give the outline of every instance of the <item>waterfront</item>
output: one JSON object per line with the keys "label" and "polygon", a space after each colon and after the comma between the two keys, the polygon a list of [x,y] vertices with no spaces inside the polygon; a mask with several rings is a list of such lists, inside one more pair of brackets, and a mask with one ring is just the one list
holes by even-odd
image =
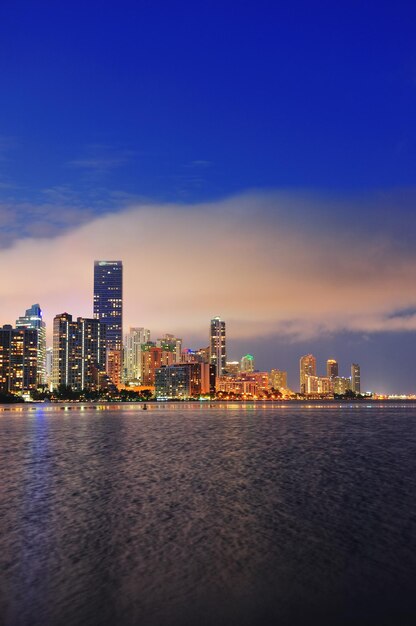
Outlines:
{"label": "waterfront", "polygon": [[0,622],[11,625],[78,624],[295,624],[414,624],[416,604],[413,591],[416,578],[416,406],[412,404],[325,405],[313,404],[189,404],[150,404],[146,413],[140,405],[13,406],[0,413],[1,528],[0,551],[2,582],[0,589]]}

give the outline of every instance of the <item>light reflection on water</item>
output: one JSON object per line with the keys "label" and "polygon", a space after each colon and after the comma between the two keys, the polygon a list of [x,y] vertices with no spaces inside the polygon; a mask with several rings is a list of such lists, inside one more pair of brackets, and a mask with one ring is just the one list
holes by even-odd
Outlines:
{"label": "light reflection on water", "polygon": [[140,404],[92,405],[44,405],[1,407],[0,414],[0,571],[0,622],[11,625],[84,624],[300,624],[413,624],[416,611],[413,589],[416,578],[416,407],[408,404],[308,404],[258,403],[148,403],[146,412]]}

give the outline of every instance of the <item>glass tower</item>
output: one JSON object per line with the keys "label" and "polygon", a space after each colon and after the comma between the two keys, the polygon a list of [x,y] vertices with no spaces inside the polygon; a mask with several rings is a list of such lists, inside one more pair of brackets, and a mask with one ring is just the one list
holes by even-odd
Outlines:
{"label": "glass tower", "polygon": [[94,262],[94,318],[99,319],[101,322],[106,324],[107,374],[114,384],[120,384],[122,377],[122,350],[123,346],[122,319],[122,310],[123,306],[122,291],[123,266],[121,261],[113,261],[99,260]]}

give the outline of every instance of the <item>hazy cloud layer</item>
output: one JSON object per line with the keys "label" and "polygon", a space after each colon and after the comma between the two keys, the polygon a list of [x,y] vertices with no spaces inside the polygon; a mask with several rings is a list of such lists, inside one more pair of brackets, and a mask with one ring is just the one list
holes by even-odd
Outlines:
{"label": "hazy cloud layer", "polygon": [[[416,330],[416,252],[409,243],[415,233],[413,222],[389,229],[378,229],[376,222],[359,225],[342,218],[342,211],[332,215],[325,201],[287,194],[262,195],[253,193],[214,203],[199,205],[141,205],[97,218],[89,215],[87,224],[74,211],[63,220],[69,231],[56,237],[53,216],[47,211],[43,216],[45,224],[51,221],[50,232],[17,241],[9,248],[0,250],[1,323],[10,323],[35,301],[43,305],[49,326],[55,313],[66,311],[78,315],[92,315],[92,269],[94,258],[122,259],[124,263],[125,326],[145,325],[155,332],[173,332],[207,344],[207,323],[212,315],[220,315],[228,321],[229,336],[260,337],[276,333],[298,340],[349,330],[362,332]],[[7,215],[0,213],[2,233],[7,227]]]}

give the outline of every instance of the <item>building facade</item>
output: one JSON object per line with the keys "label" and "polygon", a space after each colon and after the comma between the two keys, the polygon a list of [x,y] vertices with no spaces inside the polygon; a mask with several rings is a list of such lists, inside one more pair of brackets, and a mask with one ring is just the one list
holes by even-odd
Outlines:
{"label": "building facade", "polygon": [[166,366],[156,369],[155,376],[155,389],[156,397],[160,399],[181,399],[196,398],[200,396],[201,392],[201,363],[187,363],[185,364],[177,364]]}
{"label": "building facade", "polygon": [[361,387],[360,366],[357,364],[352,363],[351,368],[351,387],[352,391],[358,394],[362,393],[361,392]]}
{"label": "building facade", "polygon": [[210,327],[210,363],[216,367],[216,375],[221,376],[225,374],[226,370],[226,328],[225,321],[221,321],[220,317],[216,317],[211,320]]}
{"label": "building facade", "polygon": [[123,361],[122,357],[123,343],[122,321],[123,315],[123,266],[122,261],[112,261],[100,260],[94,262],[94,291],[93,314],[95,318],[106,325],[106,355],[107,361],[106,366],[107,374],[115,385],[121,384],[122,377]]}
{"label": "building facade", "polygon": [[10,325],[5,325],[0,330],[0,390],[5,393],[13,393],[17,394],[28,393],[36,390],[38,385],[37,358],[38,360],[38,330],[34,328],[23,327],[19,328],[14,328]]}
{"label": "building facade", "polygon": [[316,377],[316,358],[311,354],[300,357],[300,393],[307,393],[306,382],[306,377],[311,376]]}
{"label": "building facade", "polygon": [[126,382],[135,381],[141,382],[142,373],[141,358],[142,346],[150,341],[150,330],[143,328],[131,327],[128,334],[125,335],[124,342],[124,379]]}
{"label": "building facade", "polygon": [[248,354],[241,358],[240,365],[240,369],[242,373],[249,373],[254,372],[255,367],[255,363],[254,358],[252,355]]}
{"label": "building facade", "polygon": [[37,381],[38,385],[46,385],[46,326],[43,320],[42,311],[39,304],[33,304],[31,308],[27,309],[24,316],[19,317],[16,321],[16,328],[21,328],[25,327],[37,330]]}
{"label": "building facade", "polygon": [[272,369],[270,373],[269,380],[270,387],[277,390],[287,389],[287,372],[275,369]]}
{"label": "building facade", "polygon": [[333,379],[339,375],[339,368],[338,363],[336,360],[332,359],[328,359],[326,364],[327,376],[328,378]]}
{"label": "building facade", "polygon": [[79,392],[84,389],[97,390],[101,387],[102,376],[105,372],[106,366],[106,325],[97,319],[83,318],[78,317],[75,322],[67,312],[54,317],[53,338],[52,387],[56,390],[61,384]]}

